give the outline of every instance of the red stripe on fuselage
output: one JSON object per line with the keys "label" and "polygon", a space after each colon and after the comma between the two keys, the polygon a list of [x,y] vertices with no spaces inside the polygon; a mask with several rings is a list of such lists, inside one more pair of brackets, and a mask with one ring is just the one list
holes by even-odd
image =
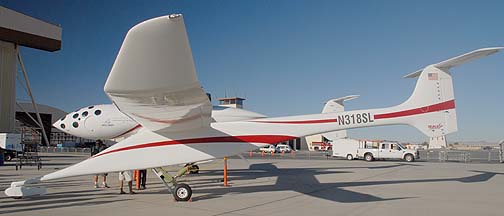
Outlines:
{"label": "red stripe on fuselage", "polygon": [[138,149],[145,148],[166,146],[170,145],[183,144],[193,144],[216,143],[228,143],[232,142],[255,143],[259,143],[272,144],[280,142],[297,138],[293,136],[277,135],[246,135],[242,136],[237,136],[215,137],[211,137],[197,138],[176,140],[164,141],[149,143],[142,144],[120,148],[98,154],[92,157],[96,157],[116,152]]}
{"label": "red stripe on fuselage", "polygon": [[455,104],[454,100],[449,100],[451,101],[447,101],[440,103],[424,107],[407,110],[396,112],[382,114],[378,114],[374,115],[374,119],[381,119],[392,118],[409,116],[414,115],[427,113],[432,112],[441,111],[455,108]]}
{"label": "red stripe on fuselage", "polygon": [[[232,142],[255,143],[259,143],[272,144],[297,138],[293,136],[277,135],[245,135],[243,136],[210,137],[177,140],[163,141],[143,144],[116,149],[93,156],[96,157],[116,152],[138,149],[144,148],[157,147],[180,144],[193,144],[216,143],[228,143]],[[455,108],[455,104],[454,100],[448,101],[428,106],[396,112],[374,115],[374,119],[381,119],[401,117],[414,115],[446,110]],[[310,120],[288,121],[252,121],[259,123],[269,123],[292,124],[305,124],[326,123],[337,122],[337,119],[323,119],[321,120]],[[139,125],[138,126],[130,130],[136,129]]]}
{"label": "red stripe on fuselage", "polygon": [[113,139],[120,137],[129,133],[137,129],[143,127],[139,124],[136,125],[136,126],[124,132],[123,133],[112,138]]}
{"label": "red stripe on fuselage", "polygon": [[326,123],[332,123],[337,122],[337,119],[323,119],[321,120],[307,120],[289,121],[254,121],[252,122],[263,123],[269,123],[286,124],[309,124]]}

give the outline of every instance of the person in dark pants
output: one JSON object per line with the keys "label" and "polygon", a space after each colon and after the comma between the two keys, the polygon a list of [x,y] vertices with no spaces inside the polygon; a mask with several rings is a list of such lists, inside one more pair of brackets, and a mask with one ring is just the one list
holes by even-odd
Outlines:
{"label": "person in dark pants", "polygon": [[[91,156],[93,156],[106,149],[107,147],[103,143],[101,140],[97,140],[94,147],[92,148],[91,152]],[[105,173],[99,173],[101,174],[96,174],[94,177],[94,188],[99,188],[98,181],[99,176],[103,176],[102,185],[102,187],[106,188],[110,188],[109,187],[106,182],[107,176],[109,174]]]}
{"label": "person in dark pants", "polygon": [[147,174],[147,170],[143,169],[145,170],[139,170],[140,178],[140,189],[146,189],[146,182]]}

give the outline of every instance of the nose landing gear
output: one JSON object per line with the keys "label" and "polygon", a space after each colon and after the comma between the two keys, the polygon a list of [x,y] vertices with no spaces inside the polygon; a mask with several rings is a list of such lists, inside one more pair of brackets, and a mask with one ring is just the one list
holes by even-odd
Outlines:
{"label": "nose landing gear", "polygon": [[188,164],[178,171],[175,176],[172,176],[166,171],[162,168],[153,168],[152,170],[174,197],[175,201],[191,201],[192,194],[192,190],[190,186],[184,183],[178,183],[177,178],[182,176],[188,173],[198,173],[200,168],[196,165]]}

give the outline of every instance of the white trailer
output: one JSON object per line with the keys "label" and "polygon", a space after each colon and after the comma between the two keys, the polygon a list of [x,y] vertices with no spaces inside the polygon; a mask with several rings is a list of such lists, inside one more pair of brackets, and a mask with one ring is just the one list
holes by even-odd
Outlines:
{"label": "white trailer", "polygon": [[18,151],[20,152],[23,151],[22,145],[20,144],[21,140],[21,136],[20,134],[8,133],[0,133],[0,148],[5,150]]}
{"label": "white trailer", "polygon": [[345,158],[349,160],[357,159],[358,157],[358,151],[361,144],[361,141],[358,140],[345,138],[346,139],[341,139],[333,140],[332,145],[333,155],[331,156],[336,157],[338,157]]}
{"label": "white trailer", "polygon": [[12,160],[13,158],[17,156],[17,152],[22,152],[23,148],[22,144],[20,144],[21,140],[21,136],[20,134],[8,133],[0,133],[0,154],[4,153],[3,154],[3,160],[8,161]]}

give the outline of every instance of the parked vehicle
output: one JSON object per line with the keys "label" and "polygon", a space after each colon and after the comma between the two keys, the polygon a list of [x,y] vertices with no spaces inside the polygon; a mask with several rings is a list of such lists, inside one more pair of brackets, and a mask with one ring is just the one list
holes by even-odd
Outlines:
{"label": "parked vehicle", "polygon": [[313,149],[317,151],[330,151],[332,148],[332,144],[325,142],[312,142]]}
{"label": "parked vehicle", "polygon": [[262,147],[258,150],[265,152],[266,153],[276,153],[276,147],[273,145],[267,145],[269,146]]}
{"label": "parked vehicle", "polygon": [[419,155],[418,151],[408,149],[403,146],[399,143],[395,141],[369,141],[365,140],[345,139],[339,139],[334,141],[333,142],[333,157],[341,157],[350,160],[362,158],[367,161],[372,161],[378,159],[401,159],[412,163],[415,159],[419,159]]}
{"label": "parked vehicle", "polygon": [[23,152],[23,146],[24,145],[20,144],[21,140],[21,136],[20,134],[6,133],[0,133],[0,149],[3,150],[4,154],[4,159],[5,161],[9,161],[16,157],[18,152]]}
{"label": "parked vehicle", "polygon": [[367,161],[372,161],[376,159],[402,159],[408,162],[412,162],[416,159],[419,159],[419,155],[418,151],[409,149],[406,148],[399,143],[395,141],[382,141],[378,142],[374,141],[368,142],[370,141],[365,141],[359,145],[358,153],[359,157],[363,157]]}
{"label": "parked vehicle", "polygon": [[291,147],[288,145],[282,144],[278,144],[276,147],[276,152],[280,152],[289,153],[292,151]]}
{"label": "parked vehicle", "polygon": [[9,150],[4,150],[4,160],[6,161],[10,161],[14,158],[16,157],[17,153],[17,151]]}

